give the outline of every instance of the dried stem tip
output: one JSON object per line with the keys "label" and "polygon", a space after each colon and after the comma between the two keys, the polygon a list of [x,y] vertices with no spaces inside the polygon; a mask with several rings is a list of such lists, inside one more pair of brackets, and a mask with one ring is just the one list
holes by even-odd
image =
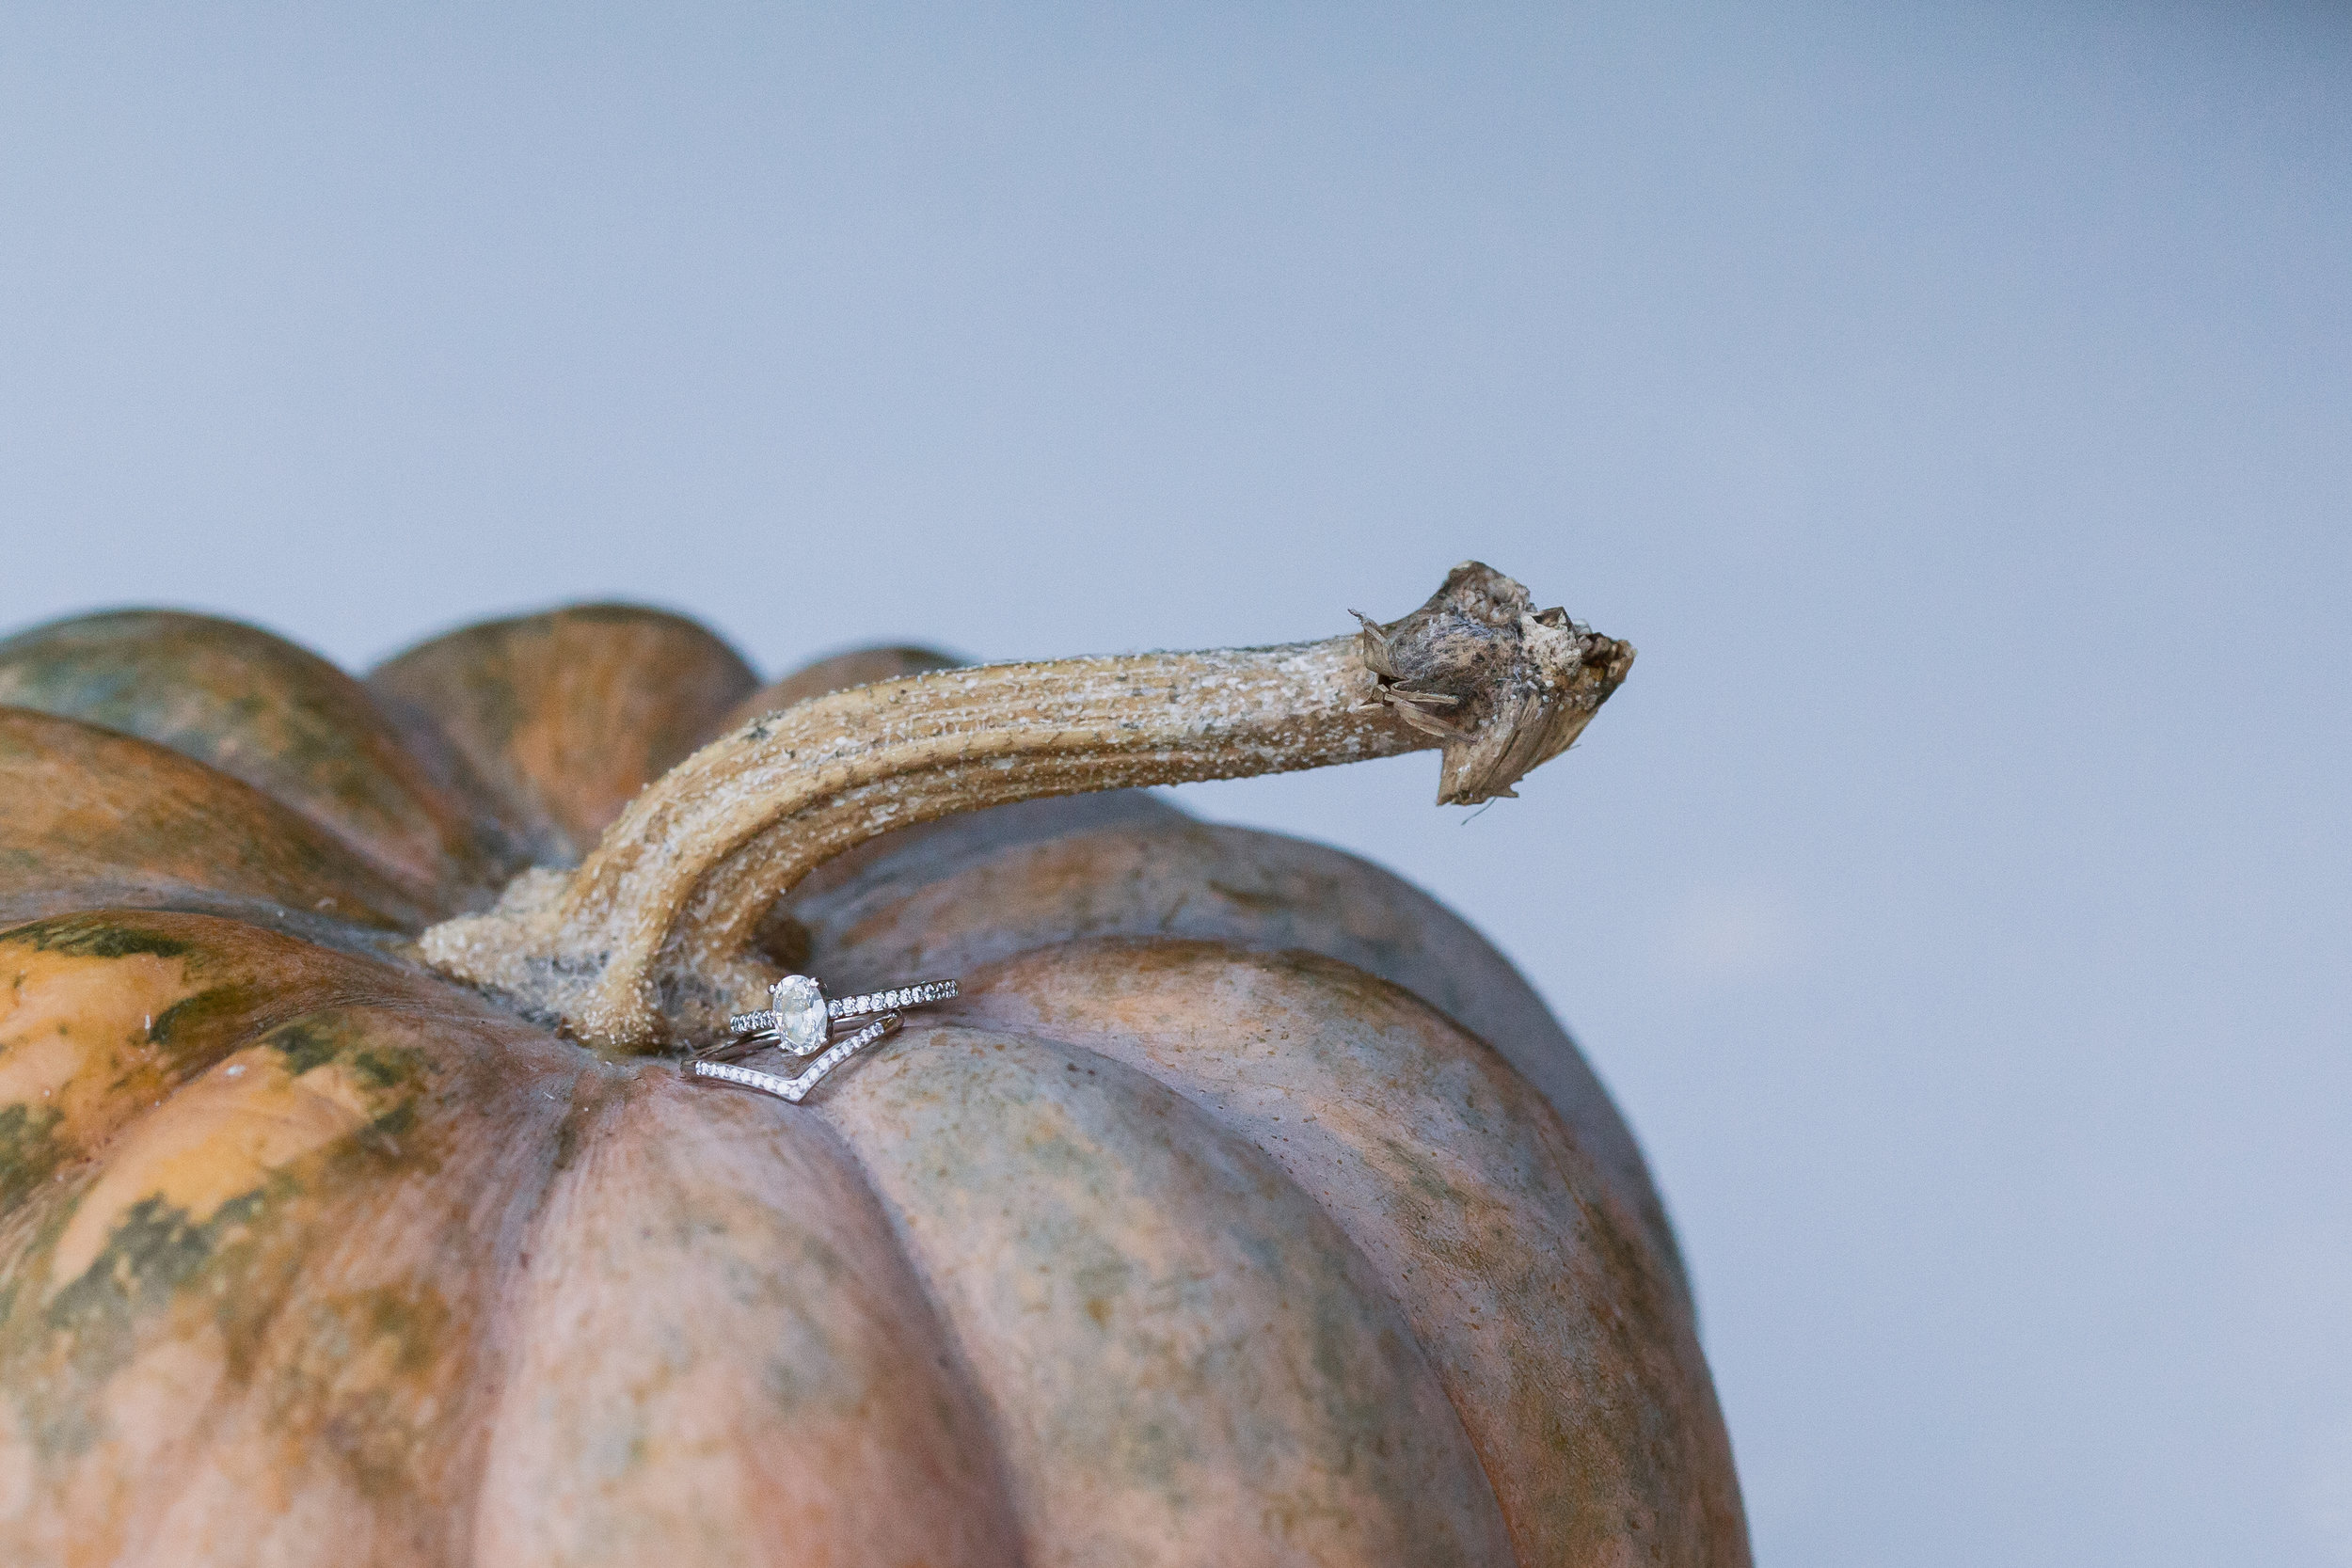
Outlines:
{"label": "dried stem tip", "polygon": [[691,756],[641,795],[574,873],[525,872],[491,911],[435,926],[419,940],[421,956],[441,972],[496,990],[608,1052],[642,1051],[714,1033],[729,1010],[752,1006],[775,971],[750,945],[761,914],[814,866],[885,832],[938,816],[1045,796],[1282,771],[1441,746],[1440,802],[1470,803],[1510,795],[1521,775],[1566,748],[1628,672],[1634,651],[1550,610],[1536,612],[1521,585],[1475,562],[1455,568],[1431,600],[1403,619],[1321,642],[1187,654],[1154,654],[956,669],[834,692],[763,717]]}
{"label": "dried stem tip", "polygon": [[1598,705],[1622,683],[1635,655],[1631,644],[1598,636],[1556,607],[1536,612],[1525,587],[1478,562],[1455,566],[1441,588],[1421,608],[1399,621],[1381,626],[1358,611],[1363,658],[1400,720],[1436,739],[1443,748],[1438,803],[1473,804],[1495,798],[1516,798],[1515,782],[1572,744]]}

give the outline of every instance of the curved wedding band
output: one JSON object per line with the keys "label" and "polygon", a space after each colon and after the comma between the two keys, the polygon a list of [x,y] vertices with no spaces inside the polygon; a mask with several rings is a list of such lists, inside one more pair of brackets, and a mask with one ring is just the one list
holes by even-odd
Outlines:
{"label": "curved wedding band", "polygon": [[819,983],[809,975],[790,974],[773,984],[770,1008],[730,1016],[728,1026],[732,1035],[766,1040],[767,1036],[795,1055],[806,1056],[825,1046],[834,1023],[847,1020],[953,999],[959,992],[954,979],[926,981],[911,986],[835,999],[826,997]]}
{"label": "curved wedding band", "polygon": [[898,1029],[902,1020],[898,1012],[886,1012],[850,1037],[830,1046],[799,1074],[788,1077],[704,1057],[692,1058],[688,1066],[691,1076],[757,1089],[797,1103],[843,1060]]}

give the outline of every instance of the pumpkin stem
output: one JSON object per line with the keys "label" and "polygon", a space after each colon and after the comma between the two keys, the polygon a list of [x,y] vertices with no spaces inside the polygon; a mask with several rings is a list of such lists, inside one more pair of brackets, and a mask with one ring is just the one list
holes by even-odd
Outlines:
{"label": "pumpkin stem", "polygon": [[1440,803],[1470,803],[1511,795],[1517,779],[1568,746],[1629,670],[1633,647],[1592,632],[1556,609],[1535,611],[1522,585],[1477,562],[1464,563],[1412,614],[1323,641],[1251,649],[1089,657],[952,669],[834,692],[759,718],[682,762],[635,800],[577,870],[524,872],[490,911],[434,926],[419,939],[422,958],[441,973],[498,990],[600,1050],[624,1053],[719,1034],[729,1010],[754,1007],[777,972],[752,950],[754,930],[773,901],[818,864],[886,832],[933,818],[1041,797],[1267,773],[1441,748]]}

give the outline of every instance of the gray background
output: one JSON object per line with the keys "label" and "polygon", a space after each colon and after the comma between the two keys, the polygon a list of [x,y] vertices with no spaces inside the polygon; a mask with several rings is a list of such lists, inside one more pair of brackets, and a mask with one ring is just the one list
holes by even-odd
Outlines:
{"label": "gray background", "polygon": [[628,595],[693,610],[771,671],[849,641],[912,637],[995,657],[1318,637],[1416,604],[1454,561],[1477,554],[1644,652],[1633,679],[1574,753],[1474,820],[1433,807],[1430,758],[1184,792],[1197,810],[1332,839],[1405,870],[1481,923],[1553,1000],[1629,1110],[1682,1227],[1763,1560],[1780,1564],[2352,1562],[2352,1174],[2344,598],[2352,584],[2352,17],[2325,6],[1362,7],[545,9],[403,4],[323,19],[332,8],[8,7],[0,33],[0,625],[131,601],[245,615],[358,665],[453,621],[585,595]]}

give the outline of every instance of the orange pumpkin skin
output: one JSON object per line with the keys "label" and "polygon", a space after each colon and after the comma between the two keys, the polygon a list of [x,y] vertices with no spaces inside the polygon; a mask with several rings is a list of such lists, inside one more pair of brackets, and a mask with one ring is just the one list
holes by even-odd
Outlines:
{"label": "orange pumpkin skin", "polygon": [[1630,1136],[1572,1045],[1507,962],[1426,896],[1336,850],[1192,820],[1150,795],[1040,801],[902,830],[830,863],[781,899],[760,940],[838,990],[950,974],[966,988],[800,1105],[686,1083],[664,1058],[605,1059],[418,965],[405,940],[428,921],[481,906],[521,865],[575,859],[640,786],[760,705],[938,662],[912,649],[863,655],[768,689],[709,634],[673,617],[600,607],[480,626],[422,645],[362,683],[254,630],[184,616],[93,616],[1,644],[0,1183],[0,1563],[1743,1564],[1748,1556],[1735,1478],[1671,1235]]}

